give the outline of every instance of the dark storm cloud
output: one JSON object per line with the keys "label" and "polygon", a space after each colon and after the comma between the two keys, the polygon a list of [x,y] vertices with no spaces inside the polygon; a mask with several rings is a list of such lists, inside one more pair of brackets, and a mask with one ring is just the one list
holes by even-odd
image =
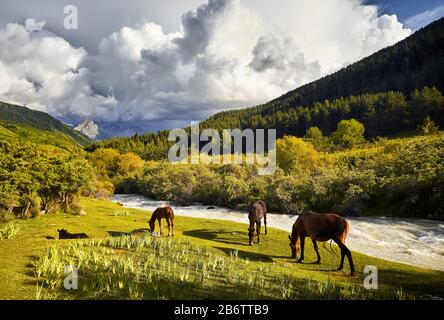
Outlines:
{"label": "dark storm cloud", "polygon": [[[362,6],[360,0],[300,0],[297,4],[298,11],[293,0],[281,0],[281,5],[271,7],[266,0],[211,0],[199,6],[202,1],[168,0],[161,1],[73,0],[8,1],[0,0],[0,100],[26,105],[31,108],[43,110],[71,122],[88,118],[105,123],[141,123],[160,128],[193,120],[200,120],[218,111],[254,105],[265,101],[318,78],[334,67],[348,63],[398,41],[410,34],[393,16],[379,16],[373,7]],[[285,32],[275,32],[252,7],[267,8],[292,27]],[[76,4],[79,10],[79,30],[70,31],[63,28],[63,7],[67,4]],[[325,28],[343,31],[352,27],[354,32],[336,32],[338,39],[329,39],[324,34]],[[331,11],[323,7],[340,3],[343,7],[330,21]],[[305,10],[317,15],[317,19],[308,19]],[[318,36],[306,39],[307,31]],[[338,42],[344,50],[337,52]]]}

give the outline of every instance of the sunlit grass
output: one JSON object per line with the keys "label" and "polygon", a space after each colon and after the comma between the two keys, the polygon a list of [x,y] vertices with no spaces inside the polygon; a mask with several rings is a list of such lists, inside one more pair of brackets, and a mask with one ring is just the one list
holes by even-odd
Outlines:
{"label": "sunlit grass", "polygon": [[[351,279],[347,263],[343,272],[334,271],[339,263],[339,255],[329,253],[321,247],[322,265],[297,264],[291,259],[287,232],[269,228],[269,235],[261,237],[262,243],[248,247],[247,225],[233,222],[175,216],[175,238],[149,236],[146,231],[149,212],[121,207],[108,201],[84,199],[82,205],[88,215],[79,217],[65,214],[49,215],[27,220],[18,220],[14,222],[22,231],[10,240],[0,242],[0,299],[7,299],[224,299],[405,299],[444,296],[444,273],[386,261],[354,252],[353,256],[358,274]],[[367,290],[362,286],[365,275],[361,272],[366,265],[378,266],[380,289],[371,291]],[[79,273],[79,291],[68,291],[63,288],[64,268],[68,265],[75,265]],[[73,233],[86,232],[92,238],[83,240],[51,240],[46,237],[58,238],[56,231],[62,227]],[[306,262],[315,261],[316,256],[309,242],[306,246]],[[114,216],[115,210],[127,210],[130,216]]]}
{"label": "sunlit grass", "polygon": [[6,224],[1,228],[0,229],[0,241],[3,240],[7,240],[12,238],[16,236],[20,231],[20,227],[15,224],[12,222]]}

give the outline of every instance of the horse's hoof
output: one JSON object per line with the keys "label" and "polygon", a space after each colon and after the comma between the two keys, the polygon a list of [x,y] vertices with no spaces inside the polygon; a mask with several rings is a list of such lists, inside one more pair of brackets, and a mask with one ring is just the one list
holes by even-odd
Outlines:
{"label": "horse's hoof", "polygon": [[304,260],[299,260],[301,259],[297,260],[297,263],[302,263],[303,261]]}
{"label": "horse's hoof", "polygon": [[353,272],[351,272],[350,275],[352,277],[356,274]]}

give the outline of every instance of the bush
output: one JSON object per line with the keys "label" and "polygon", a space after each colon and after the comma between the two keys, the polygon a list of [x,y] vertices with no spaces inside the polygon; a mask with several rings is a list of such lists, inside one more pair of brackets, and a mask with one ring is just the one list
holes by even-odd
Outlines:
{"label": "bush", "polygon": [[364,125],[354,119],[349,120],[343,120],[339,123],[336,131],[332,134],[331,138],[334,144],[340,147],[346,148],[350,148],[364,143],[365,141],[364,135],[365,129]]}
{"label": "bush", "polygon": [[286,136],[276,142],[276,152],[277,162],[278,166],[288,172],[292,170],[302,171],[312,169],[316,166],[319,156],[313,145],[308,142],[306,142],[299,138]]}

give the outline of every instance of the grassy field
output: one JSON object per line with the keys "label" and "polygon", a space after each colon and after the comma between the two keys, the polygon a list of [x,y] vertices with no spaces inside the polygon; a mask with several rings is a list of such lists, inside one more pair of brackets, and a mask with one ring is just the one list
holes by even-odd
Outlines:
{"label": "grassy field", "polygon": [[[0,299],[104,299],[325,299],[421,299],[444,295],[444,273],[386,261],[357,253],[353,255],[358,272],[355,277],[348,277],[349,270],[347,261],[342,272],[334,271],[339,263],[339,255],[328,252],[320,245],[322,264],[318,265],[308,263],[315,260],[314,250],[308,241],[306,252],[306,263],[300,264],[289,258],[290,250],[286,232],[270,228],[268,236],[262,236],[262,243],[249,247],[247,240],[247,225],[221,221],[180,217],[176,217],[175,238],[151,237],[143,233],[128,235],[135,230],[147,228],[148,212],[120,207],[109,201],[84,199],[82,204],[88,216],[75,216],[62,214],[43,216],[35,219],[14,221],[21,231],[14,237],[0,242]],[[63,267],[69,264],[77,265],[79,272],[79,290],[69,292],[63,289]],[[379,278],[379,290],[370,291],[363,288],[363,268],[367,265],[377,265]],[[56,231],[62,227],[72,232],[86,232],[92,239],[87,240],[53,240],[46,237],[58,238]]]}

